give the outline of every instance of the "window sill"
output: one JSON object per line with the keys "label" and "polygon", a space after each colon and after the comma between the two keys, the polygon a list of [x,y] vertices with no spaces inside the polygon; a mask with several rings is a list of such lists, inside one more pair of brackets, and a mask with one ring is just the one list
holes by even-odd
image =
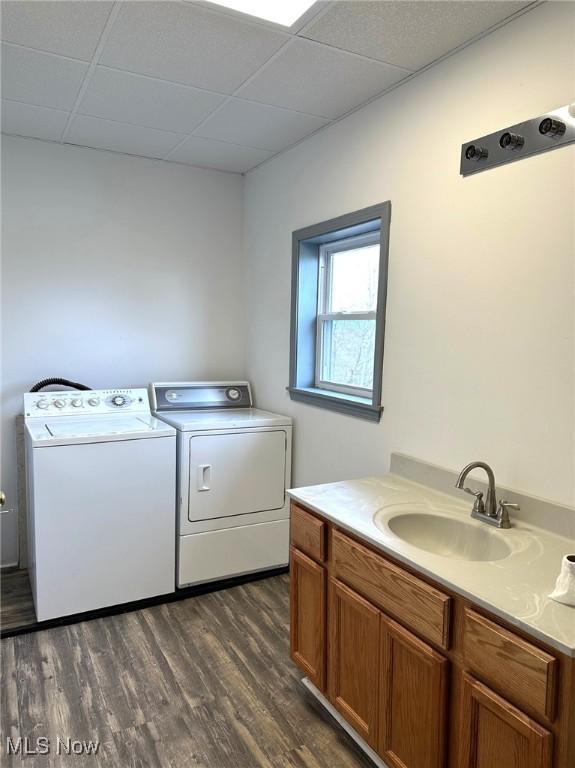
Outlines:
{"label": "window sill", "polygon": [[311,387],[305,388],[288,387],[290,398],[295,401],[300,402],[374,422],[380,422],[383,406],[376,406],[368,399],[359,397]]}

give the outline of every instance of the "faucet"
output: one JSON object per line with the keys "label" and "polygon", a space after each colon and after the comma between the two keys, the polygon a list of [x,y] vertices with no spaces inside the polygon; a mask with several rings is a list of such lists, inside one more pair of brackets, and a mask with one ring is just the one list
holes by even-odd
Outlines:
{"label": "faucet", "polygon": [[[507,529],[511,527],[508,509],[520,510],[520,506],[501,499],[497,505],[494,473],[490,466],[484,462],[476,461],[468,464],[462,469],[456,482],[455,487],[464,491],[475,497],[475,501],[472,509],[471,516],[488,524],[503,529]],[[488,479],[488,489],[485,501],[483,499],[483,492],[469,488],[464,485],[467,475],[475,468],[485,469]]]}

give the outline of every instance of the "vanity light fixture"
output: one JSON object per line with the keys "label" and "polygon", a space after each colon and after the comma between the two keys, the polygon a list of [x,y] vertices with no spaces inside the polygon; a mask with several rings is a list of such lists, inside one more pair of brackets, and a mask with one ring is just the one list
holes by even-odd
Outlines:
{"label": "vanity light fixture", "polygon": [[210,0],[211,3],[261,19],[279,24],[286,27],[290,27],[314,4],[315,0],[275,0],[271,3],[270,0]]}
{"label": "vanity light fixture", "polygon": [[465,143],[461,146],[460,167],[460,175],[467,176],[481,171],[570,144],[575,143],[575,102],[534,118]]}

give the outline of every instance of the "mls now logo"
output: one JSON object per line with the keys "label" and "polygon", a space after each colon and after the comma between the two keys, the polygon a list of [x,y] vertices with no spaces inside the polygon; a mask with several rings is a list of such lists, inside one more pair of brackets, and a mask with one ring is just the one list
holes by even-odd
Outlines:
{"label": "mls now logo", "polygon": [[17,755],[24,756],[49,754],[53,751],[58,755],[95,755],[98,753],[100,742],[91,740],[87,741],[70,739],[70,737],[63,738],[57,737],[54,750],[49,737],[39,737],[33,740],[27,737],[21,737],[15,738],[7,737],[6,742],[6,751],[8,755]]}

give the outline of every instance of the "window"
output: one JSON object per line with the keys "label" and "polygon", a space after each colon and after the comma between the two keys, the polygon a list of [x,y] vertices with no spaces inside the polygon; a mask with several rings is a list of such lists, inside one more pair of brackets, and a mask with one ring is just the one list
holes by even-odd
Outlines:
{"label": "window", "polygon": [[290,377],[289,393],[292,399],[377,421],[382,413],[381,396],[389,226],[391,205],[385,203],[298,231],[293,233],[292,304]]}
{"label": "window", "polygon": [[373,390],[373,374],[379,265],[379,231],[320,246],[319,252],[319,272],[315,384],[318,388],[371,398]]}

